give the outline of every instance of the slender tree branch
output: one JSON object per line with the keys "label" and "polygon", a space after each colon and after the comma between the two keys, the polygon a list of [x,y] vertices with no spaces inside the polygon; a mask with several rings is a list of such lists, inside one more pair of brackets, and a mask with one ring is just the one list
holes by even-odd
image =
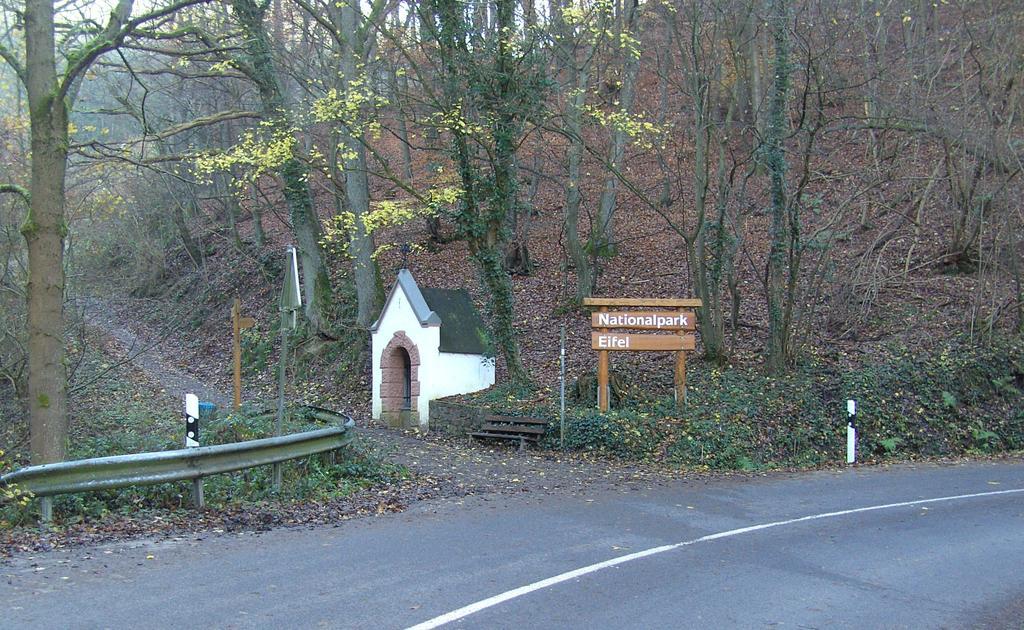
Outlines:
{"label": "slender tree branch", "polygon": [[20,82],[24,85],[26,85],[27,77],[24,68],[12,51],[2,43],[0,43],[0,59],[2,59],[12,68]]}
{"label": "slender tree branch", "polygon": [[117,5],[111,12],[110,19],[103,32],[70,56],[68,66],[60,82],[57,96],[62,100],[67,96],[75,80],[100,56],[120,46],[127,36],[131,35],[143,24],[169,16],[184,8],[204,3],[210,0],[179,0],[132,19],[128,19],[133,6],[133,0],[119,0]]}
{"label": "slender tree branch", "polygon": [[152,134],[153,137],[159,140],[163,140],[170,137],[196,128],[215,124],[232,120],[247,118],[261,118],[262,114],[255,111],[233,110],[228,110],[197,118],[168,128]]}
{"label": "slender tree branch", "polygon": [[6,193],[15,194],[21,197],[26,204],[29,204],[31,197],[29,191],[23,187],[15,184],[0,184],[0,194]]}

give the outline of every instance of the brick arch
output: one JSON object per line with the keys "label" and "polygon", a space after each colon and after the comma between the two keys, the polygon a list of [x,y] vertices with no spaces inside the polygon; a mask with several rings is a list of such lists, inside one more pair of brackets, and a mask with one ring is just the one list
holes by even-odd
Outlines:
{"label": "brick arch", "polygon": [[407,411],[416,412],[420,387],[418,376],[420,357],[416,344],[402,331],[397,331],[381,354],[381,382],[380,393],[383,413],[399,413],[407,410],[405,406],[405,363],[403,354],[408,356],[410,375],[410,403]]}

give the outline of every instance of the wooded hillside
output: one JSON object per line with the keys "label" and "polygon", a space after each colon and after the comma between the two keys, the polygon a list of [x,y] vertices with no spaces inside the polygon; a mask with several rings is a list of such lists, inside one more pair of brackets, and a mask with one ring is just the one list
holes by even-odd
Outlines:
{"label": "wooded hillside", "polygon": [[[715,388],[698,406],[730,395],[719,379],[733,379],[734,401],[795,376],[819,383],[814,406],[764,412],[781,424],[791,415],[836,413],[827,405],[858,392],[878,398],[878,423],[897,415],[903,425],[878,429],[877,442],[895,437],[923,452],[953,451],[982,443],[1020,449],[1024,419],[1007,411],[1024,385],[1021,178],[1024,132],[1024,8],[1016,1],[633,0],[452,0],[406,1],[262,0],[80,3],[0,2],[0,250],[6,262],[0,282],[0,364],[11,436],[31,430],[33,460],[41,463],[65,458],[69,381],[73,385],[83,297],[131,296],[159,303],[189,364],[212,380],[227,383],[227,314],[236,294],[261,322],[246,340],[248,379],[269,384],[284,245],[297,245],[307,299],[297,352],[311,392],[362,405],[368,394],[368,330],[399,267],[406,263],[423,287],[469,288],[486,315],[500,377],[529,402],[549,401],[556,388],[559,327],[569,327],[569,376],[584,388],[594,364],[583,297],[699,297],[697,387]],[[662,354],[615,357],[625,398],[668,395],[672,373]],[[886,405],[884,388],[914,388],[898,411]],[[928,415],[942,416],[942,429],[926,429]],[[938,369],[930,390],[923,364]],[[736,406],[737,419],[763,413]],[[934,437],[949,447],[920,447]]]}

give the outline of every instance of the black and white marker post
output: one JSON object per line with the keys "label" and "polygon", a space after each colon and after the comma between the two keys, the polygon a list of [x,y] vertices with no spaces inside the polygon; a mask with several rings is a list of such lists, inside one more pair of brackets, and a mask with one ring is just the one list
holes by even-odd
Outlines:
{"label": "black and white marker post", "polygon": [[563,451],[565,447],[565,413],[566,409],[565,396],[566,362],[566,324],[563,322],[560,333],[560,413],[559,417],[560,433],[560,447]]}
{"label": "black and white marker post", "polygon": [[[186,448],[192,448],[199,447],[199,402],[198,397],[194,394],[186,394],[184,408],[185,430],[185,435],[184,444]],[[193,503],[196,508],[202,508],[204,505],[203,483],[201,478],[193,479]]]}
{"label": "black and white marker post", "polygon": [[846,460],[847,464],[853,464],[856,460],[856,429],[855,425],[856,409],[856,401],[851,399],[847,401],[848,422],[847,427],[847,453]]}

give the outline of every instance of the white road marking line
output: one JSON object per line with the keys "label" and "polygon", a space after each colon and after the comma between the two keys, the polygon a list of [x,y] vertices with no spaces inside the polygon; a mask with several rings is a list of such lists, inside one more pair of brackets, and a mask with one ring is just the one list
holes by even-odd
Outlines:
{"label": "white road marking line", "polygon": [[651,556],[700,543],[731,537],[777,527],[810,521],[837,517],[860,513],[927,504],[975,498],[1020,493],[1024,493],[1024,488],[1012,489],[950,496],[893,503],[811,515],[785,520],[760,524],[707,535],[687,541],[652,548],[638,552],[621,556],[566,572],[498,594],[444,614],[410,627],[406,630],[430,630],[466,617],[475,613],[533,592],[595,572]]}

